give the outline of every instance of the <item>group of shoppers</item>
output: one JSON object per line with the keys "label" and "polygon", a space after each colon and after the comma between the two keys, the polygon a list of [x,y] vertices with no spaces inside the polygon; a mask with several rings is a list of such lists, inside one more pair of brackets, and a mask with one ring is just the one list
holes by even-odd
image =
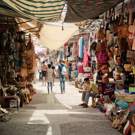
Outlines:
{"label": "group of shoppers", "polygon": [[39,70],[39,79],[42,80],[42,84],[46,86],[47,83],[47,86],[48,94],[53,91],[54,81],[57,73],[58,75],[58,76],[60,83],[60,89],[62,94],[65,93],[65,82],[67,74],[67,71],[66,66],[63,60],[60,60],[58,64],[56,65],[52,64],[54,63],[52,62],[48,64],[46,63],[48,62],[42,62],[41,65],[41,70]]}

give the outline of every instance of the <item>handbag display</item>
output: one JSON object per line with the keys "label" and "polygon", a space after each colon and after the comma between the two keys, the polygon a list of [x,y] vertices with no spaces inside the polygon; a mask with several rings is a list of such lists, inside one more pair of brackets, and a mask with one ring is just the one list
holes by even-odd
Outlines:
{"label": "handbag display", "polygon": [[124,64],[124,67],[125,71],[130,72],[132,71],[132,65],[130,64]]}
{"label": "handbag display", "polygon": [[103,28],[100,28],[97,34],[97,39],[100,40],[104,40],[105,39],[105,35],[104,30]]}
{"label": "handbag display", "polygon": [[108,56],[106,51],[100,51],[97,55],[97,60],[99,64],[106,64],[108,60]]}
{"label": "handbag display", "polygon": [[121,38],[127,38],[129,34],[128,29],[128,25],[121,25],[123,26],[119,26],[118,29],[118,37]]}
{"label": "handbag display", "polygon": [[130,58],[135,60],[135,51],[128,50],[127,53],[127,58]]}

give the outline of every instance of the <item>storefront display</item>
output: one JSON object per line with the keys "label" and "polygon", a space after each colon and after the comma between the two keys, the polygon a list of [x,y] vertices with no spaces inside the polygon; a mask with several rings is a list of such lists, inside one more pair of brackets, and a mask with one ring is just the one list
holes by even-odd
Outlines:
{"label": "storefront display", "polygon": [[[26,33],[21,31],[19,31],[19,28],[16,21],[15,22],[15,18],[6,16],[2,16],[1,19],[3,18],[4,24],[0,21],[0,25],[2,29],[0,29],[0,66],[0,94],[0,106],[4,108],[17,108],[17,110],[20,110],[18,109],[24,105],[22,104],[28,103],[31,101],[32,97],[31,97],[33,93],[31,91],[26,85],[31,84],[34,78],[33,76],[35,71],[34,67],[36,61],[35,57],[34,48],[30,36],[27,43],[26,37]],[[10,24],[9,21],[13,21]]]}
{"label": "storefront display", "polygon": [[[82,67],[83,71],[80,75],[80,69],[78,72],[78,77],[75,81],[75,87],[79,88],[79,92],[84,91],[82,86],[84,82],[85,78],[89,78],[91,84],[92,82],[96,82],[95,85],[97,86],[98,90],[97,94],[94,98],[96,98],[94,107],[98,108],[100,111],[104,112],[108,119],[112,120],[112,127],[116,129],[125,135],[127,135],[129,132],[134,133],[133,129],[134,125],[131,119],[134,119],[135,109],[134,111],[135,105],[134,106],[135,98],[135,80],[134,69],[135,65],[134,48],[134,23],[135,17],[128,12],[129,7],[126,7],[131,1],[127,4],[123,4],[121,8],[122,12],[118,13],[117,14],[115,9],[115,14],[109,15],[104,18],[103,22],[99,28],[98,32],[95,30],[96,37],[95,41],[95,37],[91,43],[89,50],[90,54],[90,59],[88,59],[88,55],[84,44],[84,48],[79,43],[79,53],[78,57],[83,58],[83,62]],[[92,78],[84,73],[87,71],[90,74],[92,70]],[[93,99],[93,94],[89,94]],[[80,40],[82,40],[82,37],[80,35]],[[134,12],[133,9],[134,9],[132,6],[132,12]],[[111,10],[108,12],[113,12]],[[90,65],[88,66],[88,62]],[[127,17],[130,16],[130,18]]]}

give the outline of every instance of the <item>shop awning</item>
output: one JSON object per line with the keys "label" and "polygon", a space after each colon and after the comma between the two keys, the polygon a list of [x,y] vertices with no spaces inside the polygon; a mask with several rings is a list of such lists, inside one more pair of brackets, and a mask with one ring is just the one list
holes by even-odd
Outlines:
{"label": "shop awning", "polygon": [[27,18],[28,18],[40,21],[56,21],[60,20],[61,14],[65,4],[64,0],[1,0],[4,2],[11,8],[14,10]]}
{"label": "shop awning", "polygon": [[77,22],[82,21],[88,19],[93,19],[98,17],[98,16],[106,11],[111,8],[115,6],[119,3],[123,1],[124,0],[67,0],[67,12],[65,20],[65,22]]}
{"label": "shop awning", "polygon": [[28,20],[21,18],[16,18],[16,22],[18,23],[19,29],[21,31],[23,31],[30,34],[37,35],[35,36],[39,37],[39,33],[43,25],[40,23],[36,21],[32,20]]}
{"label": "shop awning", "polygon": [[22,17],[23,17],[23,16],[11,8],[5,3],[2,1],[0,1],[0,14],[3,15],[15,17],[20,17],[18,16]]}

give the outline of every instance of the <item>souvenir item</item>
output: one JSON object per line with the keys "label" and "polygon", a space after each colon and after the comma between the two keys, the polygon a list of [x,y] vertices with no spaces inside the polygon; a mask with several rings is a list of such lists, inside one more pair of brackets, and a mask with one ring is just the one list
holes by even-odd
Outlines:
{"label": "souvenir item", "polygon": [[100,40],[104,40],[105,39],[105,35],[104,30],[103,28],[100,28],[97,34],[97,39]]}
{"label": "souvenir item", "polygon": [[119,26],[118,29],[118,36],[121,38],[127,38],[128,36],[128,25],[121,25],[123,26]]}
{"label": "souvenir item", "polygon": [[106,51],[100,51],[97,55],[97,60],[99,64],[106,64],[108,59],[108,56]]}
{"label": "souvenir item", "polygon": [[125,71],[131,72],[132,70],[132,65],[130,64],[124,64],[124,67]]}

